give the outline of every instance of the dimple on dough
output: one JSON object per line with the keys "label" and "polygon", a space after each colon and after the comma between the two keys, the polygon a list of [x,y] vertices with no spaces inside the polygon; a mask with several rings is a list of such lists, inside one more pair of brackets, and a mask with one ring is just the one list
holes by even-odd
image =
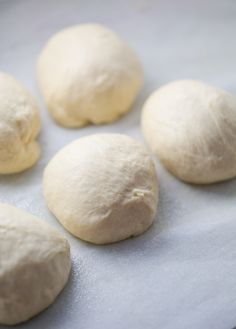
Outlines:
{"label": "dimple on dough", "polygon": [[225,91],[213,87],[200,81],[188,80],[182,80],[170,83],[156,91],[149,97],[144,106],[142,114],[142,129],[145,137],[151,149],[159,158],[170,172],[182,180],[192,183],[203,184],[212,183],[229,179],[236,176],[236,97]]}
{"label": "dimple on dough", "polygon": [[38,62],[38,81],[47,106],[49,111],[55,120],[60,124],[67,127],[80,127],[89,123],[98,124],[111,122],[117,119],[123,114],[129,110],[133,102],[139,91],[143,81],[143,73],[141,65],[135,53],[116,33],[101,25],[97,24],[82,24],[84,25],[73,26],[63,30],[51,37],[43,49]]}
{"label": "dimple on dough", "polygon": [[47,224],[34,216],[24,211],[7,204],[0,203],[0,324],[11,325],[17,324],[26,321],[46,308],[53,303],[55,299],[67,282],[71,267],[70,254],[70,249],[67,240]]}
{"label": "dimple on dough", "polygon": [[40,153],[40,148],[38,142],[35,140],[40,130],[40,119],[37,105],[30,93],[26,90],[22,84],[6,73],[0,72],[0,174],[16,173],[24,170],[32,166],[38,160]]}
{"label": "dimple on dough", "polygon": [[47,166],[44,173],[44,194],[48,207],[66,229],[79,238],[97,244],[111,243],[141,234],[152,224],[156,211],[158,200],[158,189],[157,178],[154,164],[150,156],[142,145],[126,135],[116,134],[96,134],[78,139],[65,147],[54,156]]}

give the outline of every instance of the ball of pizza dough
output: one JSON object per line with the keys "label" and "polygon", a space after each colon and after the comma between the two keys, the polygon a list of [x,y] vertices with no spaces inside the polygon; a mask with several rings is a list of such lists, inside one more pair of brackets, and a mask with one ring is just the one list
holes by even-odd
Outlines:
{"label": "ball of pizza dough", "polygon": [[66,239],[44,222],[39,220],[34,216],[24,211],[7,204],[0,203],[0,324],[11,325],[17,324],[26,321],[46,308],[52,303],[63,288],[67,282],[71,266],[69,245]]}
{"label": "ball of pizza dough", "polygon": [[38,78],[40,87],[49,111],[55,120],[60,124],[67,127],[80,127],[89,123],[98,124],[111,122],[117,119],[123,114],[129,110],[142,85],[143,77],[143,73],[141,65],[134,51],[115,33],[109,29],[101,25],[95,24],[84,24],[67,28],[52,36],[44,48],[39,58],[38,65]]}
{"label": "ball of pizza dough", "polygon": [[227,92],[213,87],[199,81],[187,80],[183,80],[170,83],[156,91],[149,97],[144,106],[142,116],[142,129],[148,143],[153,152],[157,155],[169,171],[182,180],[190,183],[203,184],[212,183],[229,179],[236,176],[236,98]]}
{"label": "ball of pizza dough", "polygon": [[40,153],[40,148],[38,143],[35,139],[39,133],[40,127],[40,119],[37,105],[31,94],[26,90],[22,84],[6,73],[0,72],[0,151],[0,174],[16,173],[24,170],[32,166],[38,160]]}
{"label": "ball of pizza dough", "polygon": [[158,189],[156,173],[154,163],[143,146],[128,136],[117,134],[96,134],[76,140],[59,151],[49,163],[44,172],[44,194],[48,207],[66,229],[79,238],[97,244],[107,244],[142,234],[152,224],[156,211],[158,199]]}

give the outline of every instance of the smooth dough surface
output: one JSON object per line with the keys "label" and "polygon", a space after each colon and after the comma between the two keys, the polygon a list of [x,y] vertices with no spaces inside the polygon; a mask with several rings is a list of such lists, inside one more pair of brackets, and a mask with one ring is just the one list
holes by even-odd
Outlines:
{"label": "smooth dough surface", "polygon": [[76,140],[59,151],[49,163],[44,172],[44,195],[49,208],[67,230],[79,238],[97,244],[111,243],[141,234],[152,224],[156,211],[158,199],[158,187],[154,163],[143,146],[126,135],[114,134],[96,134]]}
{"label": "smooth dough surface", "polygon": [[6,73],[0,72],[0,174],[16,173],[24,170],[30,167],[38,160],[40,153],[40,148],[38,143],[35,139],[39,133],[40,127],[40,118],[37,105],[34,99],[22,84]]}
{"label": "smooth dough surface", "polygon": [[111,122],[117,119],[123,114],[128,111],[139,91],[143,81],[143,73],[141,65],[135,53],[116,33],[101,25],[97,24],[85,24],[67,28],[59,32],[51,37],[43,49],[38,62],[38,78],[40,87],[49,111],[53,117],[59,124],[69,127],[80,127],[89,123],[98,124]]}
{"label": "smooth dough surface", "polygon": [[0,324],[12,325],[20,323],[27,320],[49,306],[55,299],[67,282],[71,267],[70,254],[70,249],[67,240],[47,224],[34,216],[24,211],[7,204],[0,203]]}
{"label": "smooth dough surface", "polygon": [[144,106],[142,114],[142,129],[145,137],[151,149],[159,158],[170,172],[182,180],[193,183],[202,184],[212,183],[229,179],[236,176],[236,98],[227,92],[213,87],[199,81],[189,80],[182,80],[170,83],[156,91],[149,97]]}

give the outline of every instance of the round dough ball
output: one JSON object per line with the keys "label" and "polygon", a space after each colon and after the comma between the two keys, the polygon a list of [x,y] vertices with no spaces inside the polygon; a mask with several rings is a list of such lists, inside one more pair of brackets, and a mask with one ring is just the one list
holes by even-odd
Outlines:
{"label": "round dough ball", "polygon": [[143,77],[142,67],[136,55],[122,39],[112,31],[107,28],[97,24],[85,24],[67,28],[54,35],[47,43],[40,56],[38,63],[38,80],[47,106],[54,119],[60,124],[67,127],[80,127],[89,123],[98,124],[111,122],[117,119],[123,114],[129,110],[142,85]]}
{"label": "round dough ball", "polygon": [[157,180],[154,163],[142,145],[127,136],[118,134],[97,134],[78,139],[59,151],[49,163],[45,170],[44,177],[44,195],[49,208],[67,230],[81,239],[97,244],[111,243],[141,234],[152,224],[158,201],[158,191]]}
{"label": "round dough ball", "polygon": [[142,118],[142,129],[148,143],[152,150],[159,158],[170,172],[182,180],[193,183],[202,184],[211,183],[225,180],[236,176],[236,98],[232,95],[222,90],[217,89],[199,81],[184,80],[170,83],[153,93],[146,102],[143,109]]}
{"label": "round dough ball", "polygon": [[67,282],[71,266],[69,245],[66,239],[44,222],[39,220],[34,216],[24,211],[7,204],[0,203],[0,324],[12,325],[20,323],[29,319],[49,306],[55,299]]}
{"label": "round dough ball", "polygon": [[30,167],[38,160],[40,153],[40,148],[38,143],[35,139],[39,133],[40,127],[40,119],[37,105],[30,93],[26,90],[22,84],[7,74],[0,72],[0,151],[0,174],[16,173],[24,170]]}

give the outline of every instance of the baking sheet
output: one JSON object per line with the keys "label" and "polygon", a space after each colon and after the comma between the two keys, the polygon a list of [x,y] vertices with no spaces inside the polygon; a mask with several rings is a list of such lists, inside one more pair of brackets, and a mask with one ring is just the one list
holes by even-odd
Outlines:
{"label": "baking sheet", "polygon": [[[46,208],[42,193],[42,175],[44,167],[57,150],[76,138],[96,132],[118,132],[125,133],[143,142],[139,126],[140,109],[145,99],[155,88],[169,81],[182,78],[200,79],[226,89],[236,94],[236,1],[211,1],[131,0],[127,1],[95,0],[66,1],[56,0],[41,1],[33,0],[0,0],[0,70],[8,72],[21,80],[36,96],[40,105],[43,123],[40,139],[42,147],[42,157],[36,166],[22,174],[0,177],[0,200],[21,207],[51,223],[67,236],[71,245],[73,268],[69,283],[54,305],[44,312],[18,328],[35,329],[47,328],[54,329],[96,329],[105,328],[192,329],[232,329],[236,323],[236,181],[201,187],[181,183],[169,174],[157,163],[160,186],[160,204],[155,224],[147,233],[142,236],[119,243],[100,247],[85,243],[73,237],[62,228]],[[114,124],[95,127],[90,126],[79,130],[70,130],[59,127],[50,119],[37,88],[35,68],[38,53],[49,36],[65,26],[85,22],[99,22],[109,26],[122,35],[139,54],[144,66],[146,79],[144,88],[130,113]]]}

